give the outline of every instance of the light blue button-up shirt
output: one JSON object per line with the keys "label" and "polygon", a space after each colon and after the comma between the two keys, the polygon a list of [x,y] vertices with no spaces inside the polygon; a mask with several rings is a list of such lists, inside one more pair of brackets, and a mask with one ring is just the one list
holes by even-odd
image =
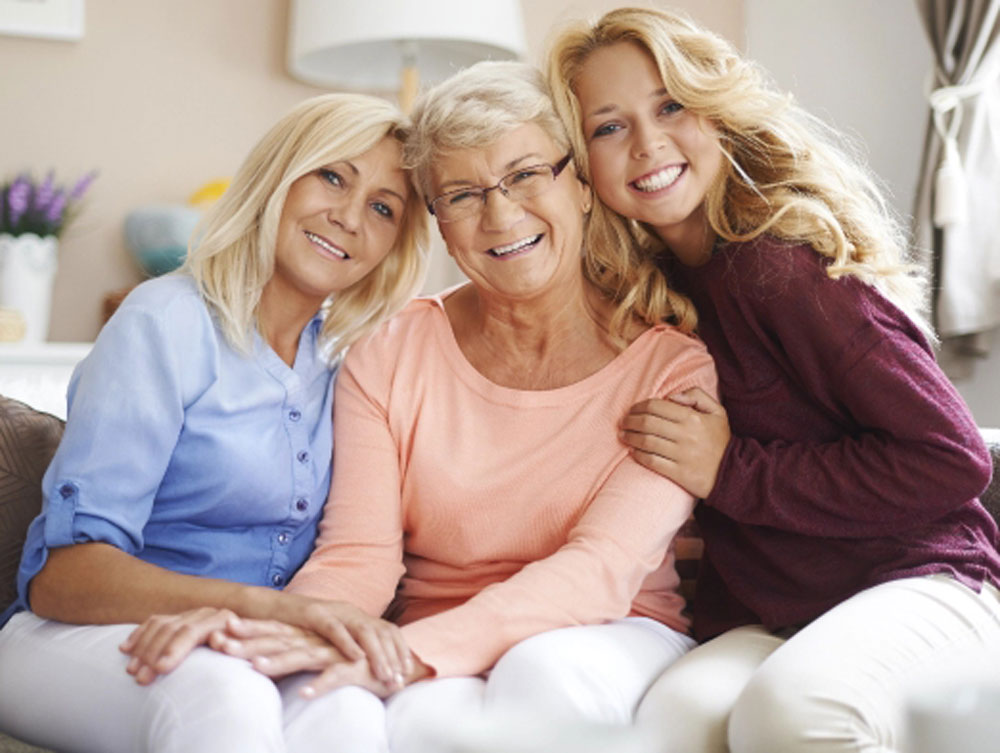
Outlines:
{"label": "light blue button-up shirt", "polygon": [[303,330],[293,368],[289,366],[257,335],[250,355],[231,349],[188,276],[176,274],[147,281],[132,291],[99,335],[92,352],[75,369],[68,391],[68,417],[64,437],[43,479],[43,509],[29,528],[18,576],[18,599],[3,616],[0,626],[15,612],[28,608],[27,591],[30,580],[42,569],[49,549],[89,541],[105,541],[143,560],[178,572],[271,587],[282,587],[312,551],[318,519],[329,489],[332,454],[332,371],[316,343],[322,321],[318,315]]}

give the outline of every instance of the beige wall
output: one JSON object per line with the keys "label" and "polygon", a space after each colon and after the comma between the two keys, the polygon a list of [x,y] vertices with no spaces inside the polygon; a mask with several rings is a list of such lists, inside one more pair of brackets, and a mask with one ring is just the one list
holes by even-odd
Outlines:
{"label": "beige wall", "polygon": [[[153,203],[181,203],[207,180],[230,175],[262,132],[295,102],[321,90],[296,82],[284,73],[285,33],[288,0],[131,0],[86,0],[86,33],[82,40],[67,43],[0,35],[0,177],[8,178],[27,168],[39,176],[52,167],[67,182],[95,166],[100,172],[80,215],[63,236],[55,288],[50,340],[93,340],[100,326],[101,301],[106,293],[141,280],[141,274],[127,252],[122,237],[123,220],[130,208]],[[538,62],[548,29],[565,18],[598,12],[622,4],[611,0],[523,0],[530,59]],[[736,41],[742,42],[743,0],[685,0],[671,4]],[[428,286],[447,281],[449,273],[442,266]]]}

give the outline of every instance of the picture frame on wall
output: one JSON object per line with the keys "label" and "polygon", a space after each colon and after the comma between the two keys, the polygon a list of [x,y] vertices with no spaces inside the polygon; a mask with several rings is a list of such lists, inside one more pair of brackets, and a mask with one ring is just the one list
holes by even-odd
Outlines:
{"label": "picture frame on wall", "polygon": [[0,34],[58,40],[80,40],[84,35],[84,0],[0,0]]}

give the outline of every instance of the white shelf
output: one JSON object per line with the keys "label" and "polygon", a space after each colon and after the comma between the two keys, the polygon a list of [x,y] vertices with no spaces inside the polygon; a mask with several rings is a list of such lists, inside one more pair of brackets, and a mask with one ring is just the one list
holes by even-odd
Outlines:
{"label": "white shelf", "polygon": [[22,401],[35,408],[63,418],[66,414],[65,396],[68,383],[74,368],[91,350],[93,343],[66,343],[46,342],[42,343],[0,343],[0,394]]}

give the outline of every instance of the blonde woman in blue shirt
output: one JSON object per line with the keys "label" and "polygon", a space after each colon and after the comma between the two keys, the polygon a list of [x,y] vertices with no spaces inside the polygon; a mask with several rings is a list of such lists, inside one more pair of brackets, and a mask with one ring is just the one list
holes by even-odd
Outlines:
{"label": "blonde woman in blue shirt", "polygon": [[[414,293],[423,273],[425,214],[399,161],[406,123],[394,107],[371,97],[335,94],[309,99],[295,108],[260,140],[208,217],[182,271],[141,284],[127,297],[71,379],[65,436],[43,480],[44,510],[30,527],[20,568],[18,600],[0,622],[0,728],[29,741],[66,752],[203,751],[313,751],[341,745],[350,750],[350,719],[363,719],[365,696],[350,689],[338,699],[306,702],[292,684],[278,686],[244,662],[203,647],[212,631],[239,617],[277,617],[325,635],[346,655],[367,660],[386,683],[405,671],[408,654],[396,628],[347,604],[299,597],[278,591],[310,553],[331,477],[333,364],[347,346],[401,307]],[[323,734],[335,722],[340,740]]]}

